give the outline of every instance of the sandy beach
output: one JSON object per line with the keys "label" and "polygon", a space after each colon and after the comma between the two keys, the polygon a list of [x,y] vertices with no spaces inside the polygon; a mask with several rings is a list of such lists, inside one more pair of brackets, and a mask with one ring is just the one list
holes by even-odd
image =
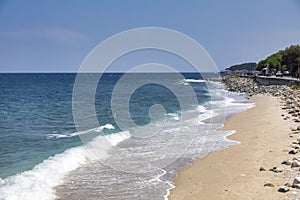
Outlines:
{"label": "sandy beach", "polygon": [[[269,95],[255,95],[250,100],[256,104],[256,107],[230,117],[225,123],[223,130],[236,130],[236,133],[228,137],[228,139],[241,142],[241,144],[233,146],[223,150],[211,153],[205,157],[197,160],[190,166],[179,173],[175,179],[175,189],[172,190],[169,198],[170,200],[193,199],[228,199],[232,200],[237,199],[289,199],[296,192],[283,193],[277,192],[278,188],[288,182],[292,182],[294,177],[289,172],[290,166],[285,166],[280,163],[284,160],[293,158],[288,153],[290,144],[295,138],[290,137],[291,133],[290,129],[294,124],[289,121],[283,120],[281,114],[287,114],[280,107],[280,103],[278,99]],[[281,173],[276,173],[268,170],[274,167],[280,167],[286,169]],[[263,186],[268,182],[273,184],[275,187]],[[266,168],[266,171],[259,171],[260,167]]]}

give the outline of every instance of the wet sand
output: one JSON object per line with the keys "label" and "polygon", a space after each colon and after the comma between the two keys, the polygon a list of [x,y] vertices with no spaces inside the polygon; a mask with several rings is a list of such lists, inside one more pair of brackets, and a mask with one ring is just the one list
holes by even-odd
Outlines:
{"label": "wet sand", "polygon": [[[280,107],[279,100],[271,96],[265,95],[257,95],[251,98],[251,101],[255,103],[256,107],[235,115],[226,120],[223,130],[236,130],[236,133],[228,137],[228,139],[241,142],[241,144],[233,146],[223,150],[211,153],[205,157],[197,160],[190,166],[178,173],[175,179],[175,187],[169,196],[169,200],[178,200],[184,199],[188,200],[213,199],[228,199],[232,200],[249,199],[289,199],[291,192],[287,193],[281,193],[277,191],[279,187],[293,180],[293,179],[286,170],[281,173],[275,173],[268,170],[274,166],[289,169],[279,163],[291,157],[288,153],[290,143],[294,138],[289,138],[290,130],[293,124],[282,119],[281,114],[286,114]],[[276,187],[268,187],[263,185],[269,181]],[[266,168],[266,171],[259,171],[260,167]]]}

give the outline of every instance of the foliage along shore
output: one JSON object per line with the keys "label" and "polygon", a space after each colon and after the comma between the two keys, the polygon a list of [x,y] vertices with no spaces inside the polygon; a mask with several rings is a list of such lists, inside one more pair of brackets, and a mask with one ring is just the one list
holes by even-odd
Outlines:
{"label": "foliage along shore", "polygon": [[244,63],[242,64],[234,65],[225,69],[225,70],[234,71],[244,70],[249,71],[254,71],[256,70],[261,71],[268,66],[270,71],[289,71],[289,73],[293,76],[297,76],[300,72],[300,46],[298,45],[291,45],[291,46],[277,52],[260,61],[256,64],[255,62]]}

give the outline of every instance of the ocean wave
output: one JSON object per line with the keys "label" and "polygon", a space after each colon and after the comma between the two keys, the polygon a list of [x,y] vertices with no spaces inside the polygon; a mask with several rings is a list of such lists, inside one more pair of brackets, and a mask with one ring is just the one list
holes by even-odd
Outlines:
{"label": "ocean wave", "polygon": [[194,83],[200,83],[207,82],[205,80],[193,79],[184,79],[183,82]]}
{"label": "ocean wave", "polygon": [[200,105],[198,107],[197,105],[197,109],[196,107],[197,111],[198,111],[202,113],[207,111],[207,110],[204,106]]}
{"label": "ocean wave", "polygon": [[[100,158],[98,153],[97,158],[92,154],[83,146],[79,146],[68,149],[62,153],[50,157],[34,167],[33,169],[4,179],[0,179],[0,200],[14,200],[18,199],[27,200],[51,200],[56,198],[54,189],[57,185],[61,184],[64,176],[70,172],[89,162],[92,162]],[[120,132],[122,133],[112,134],[105,136],[99,136],[89,143],[89,148],[97,148],[98,151],[101,146],[102,158],[105,158],[107,152],[112,146],[116,146],[117,144],[130,137],[129,132]],[[112,126],[106,125],[106,129]]]}
{"label": "ocean wave", "polygon": [[100,132],[104,130],[104,129],[108,129],[111,130],[116,128],[111,124],[105,124],[105,125],[92,129],[86,131],[70,133],[59,134],[57,133],[47,134],[47,139],[58,138],[67,138],[81,135],[87,133],[91,131]]}
{"label": "ocean wave", "polygon": [[202,83],[207,82],[205,80],[193,79],[184,79],[180,81],[179,80],[178,84],[187,85],[189,85],[189,83]]}
{"label": "ocean wave", "polygon": [[179,114],[175,113],[168,113],[168,117],[169,115],[172,119],[177,121],[181,119],[180,118]]}

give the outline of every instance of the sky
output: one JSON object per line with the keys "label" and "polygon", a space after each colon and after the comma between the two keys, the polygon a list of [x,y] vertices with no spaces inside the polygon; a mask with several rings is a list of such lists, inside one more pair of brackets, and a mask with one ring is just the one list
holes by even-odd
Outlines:
{"label": "sky", "polygon": [[[0,0],[0,72],[76,72],[90,51],[103,41],[113,35],[130,29],[142,27],[160,27],[172,29],[187,35],[201,44],[221,70],[232,65],[247,62],[256,62],[279,50],[294,44],[300,44],[300,0],[254,0],[250,1],[242,0],[230,0],[226,1],[212,0],[147,0],[52,0],[44,1],[34,0]],[[151,62],[166,63],[181,71],[190,71],[187,63],[172,55],[156,51],[141,51],[122,57],[112,66],[111,71],[127,71],[133,66],[144,63]]]}

